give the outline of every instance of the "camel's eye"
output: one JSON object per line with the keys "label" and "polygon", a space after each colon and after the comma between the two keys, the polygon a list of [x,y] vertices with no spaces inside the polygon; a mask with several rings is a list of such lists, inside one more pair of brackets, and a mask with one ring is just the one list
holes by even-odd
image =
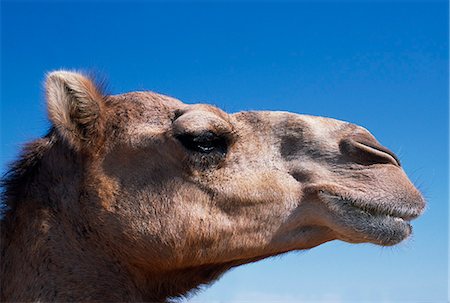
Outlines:
{"label": "camel's eye", "polygon": [[205,154],[215,153],[226,154],[227,150],[227,142],[226,138],[217,135],[209,131],[199,134],[189,134],[187,133],[179,135],[175,137],[183,144],[183,146],[189,150]]}

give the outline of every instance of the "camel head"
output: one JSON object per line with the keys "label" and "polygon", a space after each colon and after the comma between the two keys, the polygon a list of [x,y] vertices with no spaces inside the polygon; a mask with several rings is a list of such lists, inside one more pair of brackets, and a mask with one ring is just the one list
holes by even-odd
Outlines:
{"label": "camel head", "polygon": [[411,234],[410,221],[422,213],[425,203],[420,193],[408,179],[396,155],[377,141],[365,128],[333,119],[282,112],[254,111],[229,114],[214,106],[201,104],[190,105],[166,96],[149,92],[135,92],[105,97],[88,77],[75,73],[60,71],[49,74],[46,84],[49,115],[59,140],[81,158],[84,193],[81,200],[83,213],[91,228],[101,235],[111,249],[137,267],[169,272],[213,264],[229,264],[234,266],[293,250],[307,249],[335,239],[353,243],[367,242],[387,246],[399,243]]}

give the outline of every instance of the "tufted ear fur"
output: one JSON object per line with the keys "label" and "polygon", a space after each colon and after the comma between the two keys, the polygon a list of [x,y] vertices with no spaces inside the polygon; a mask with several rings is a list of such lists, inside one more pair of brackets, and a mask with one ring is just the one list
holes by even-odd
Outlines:
{"label": "tufted ear fur", "polygon": [[87,77],[79,73],[64,71],[55,71],[47,74],[46,85],[46,93],[48,112],[49,117],[53,125],[64,138],[76,149],[80,149],[87,144],[98,144],[103,132],[102,113],[103,115],[104,98],[100,92],[99,88]]}

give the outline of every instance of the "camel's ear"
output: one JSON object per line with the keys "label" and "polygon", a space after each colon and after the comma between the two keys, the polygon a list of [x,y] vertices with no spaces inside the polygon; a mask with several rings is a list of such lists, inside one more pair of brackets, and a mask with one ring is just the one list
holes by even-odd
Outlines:
{"label": "camel's ear", "polygon": [[103,133],[103,129],[102,116],[103,112],[104,98],[94,83],[87,77],[81,74],[67,71],[56,71],[48,74],[46,81],[46,94],[49,117],[54,126],[65,139],[73,146],[78,149],[84,145],[98,142],[99,138]]}

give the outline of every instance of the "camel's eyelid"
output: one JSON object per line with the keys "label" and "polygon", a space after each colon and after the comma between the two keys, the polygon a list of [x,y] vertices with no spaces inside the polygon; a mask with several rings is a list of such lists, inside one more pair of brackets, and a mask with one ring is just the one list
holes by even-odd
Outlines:
{"label": "camel's eyelid", "polygon": [[225,136],[217,134],[211,131],[206,131],[198,133],[182,133],[174,136],[186,149],[191,151],[206,154],[217,152],[224,154],[228,153],[229,143],[229,139]]}

